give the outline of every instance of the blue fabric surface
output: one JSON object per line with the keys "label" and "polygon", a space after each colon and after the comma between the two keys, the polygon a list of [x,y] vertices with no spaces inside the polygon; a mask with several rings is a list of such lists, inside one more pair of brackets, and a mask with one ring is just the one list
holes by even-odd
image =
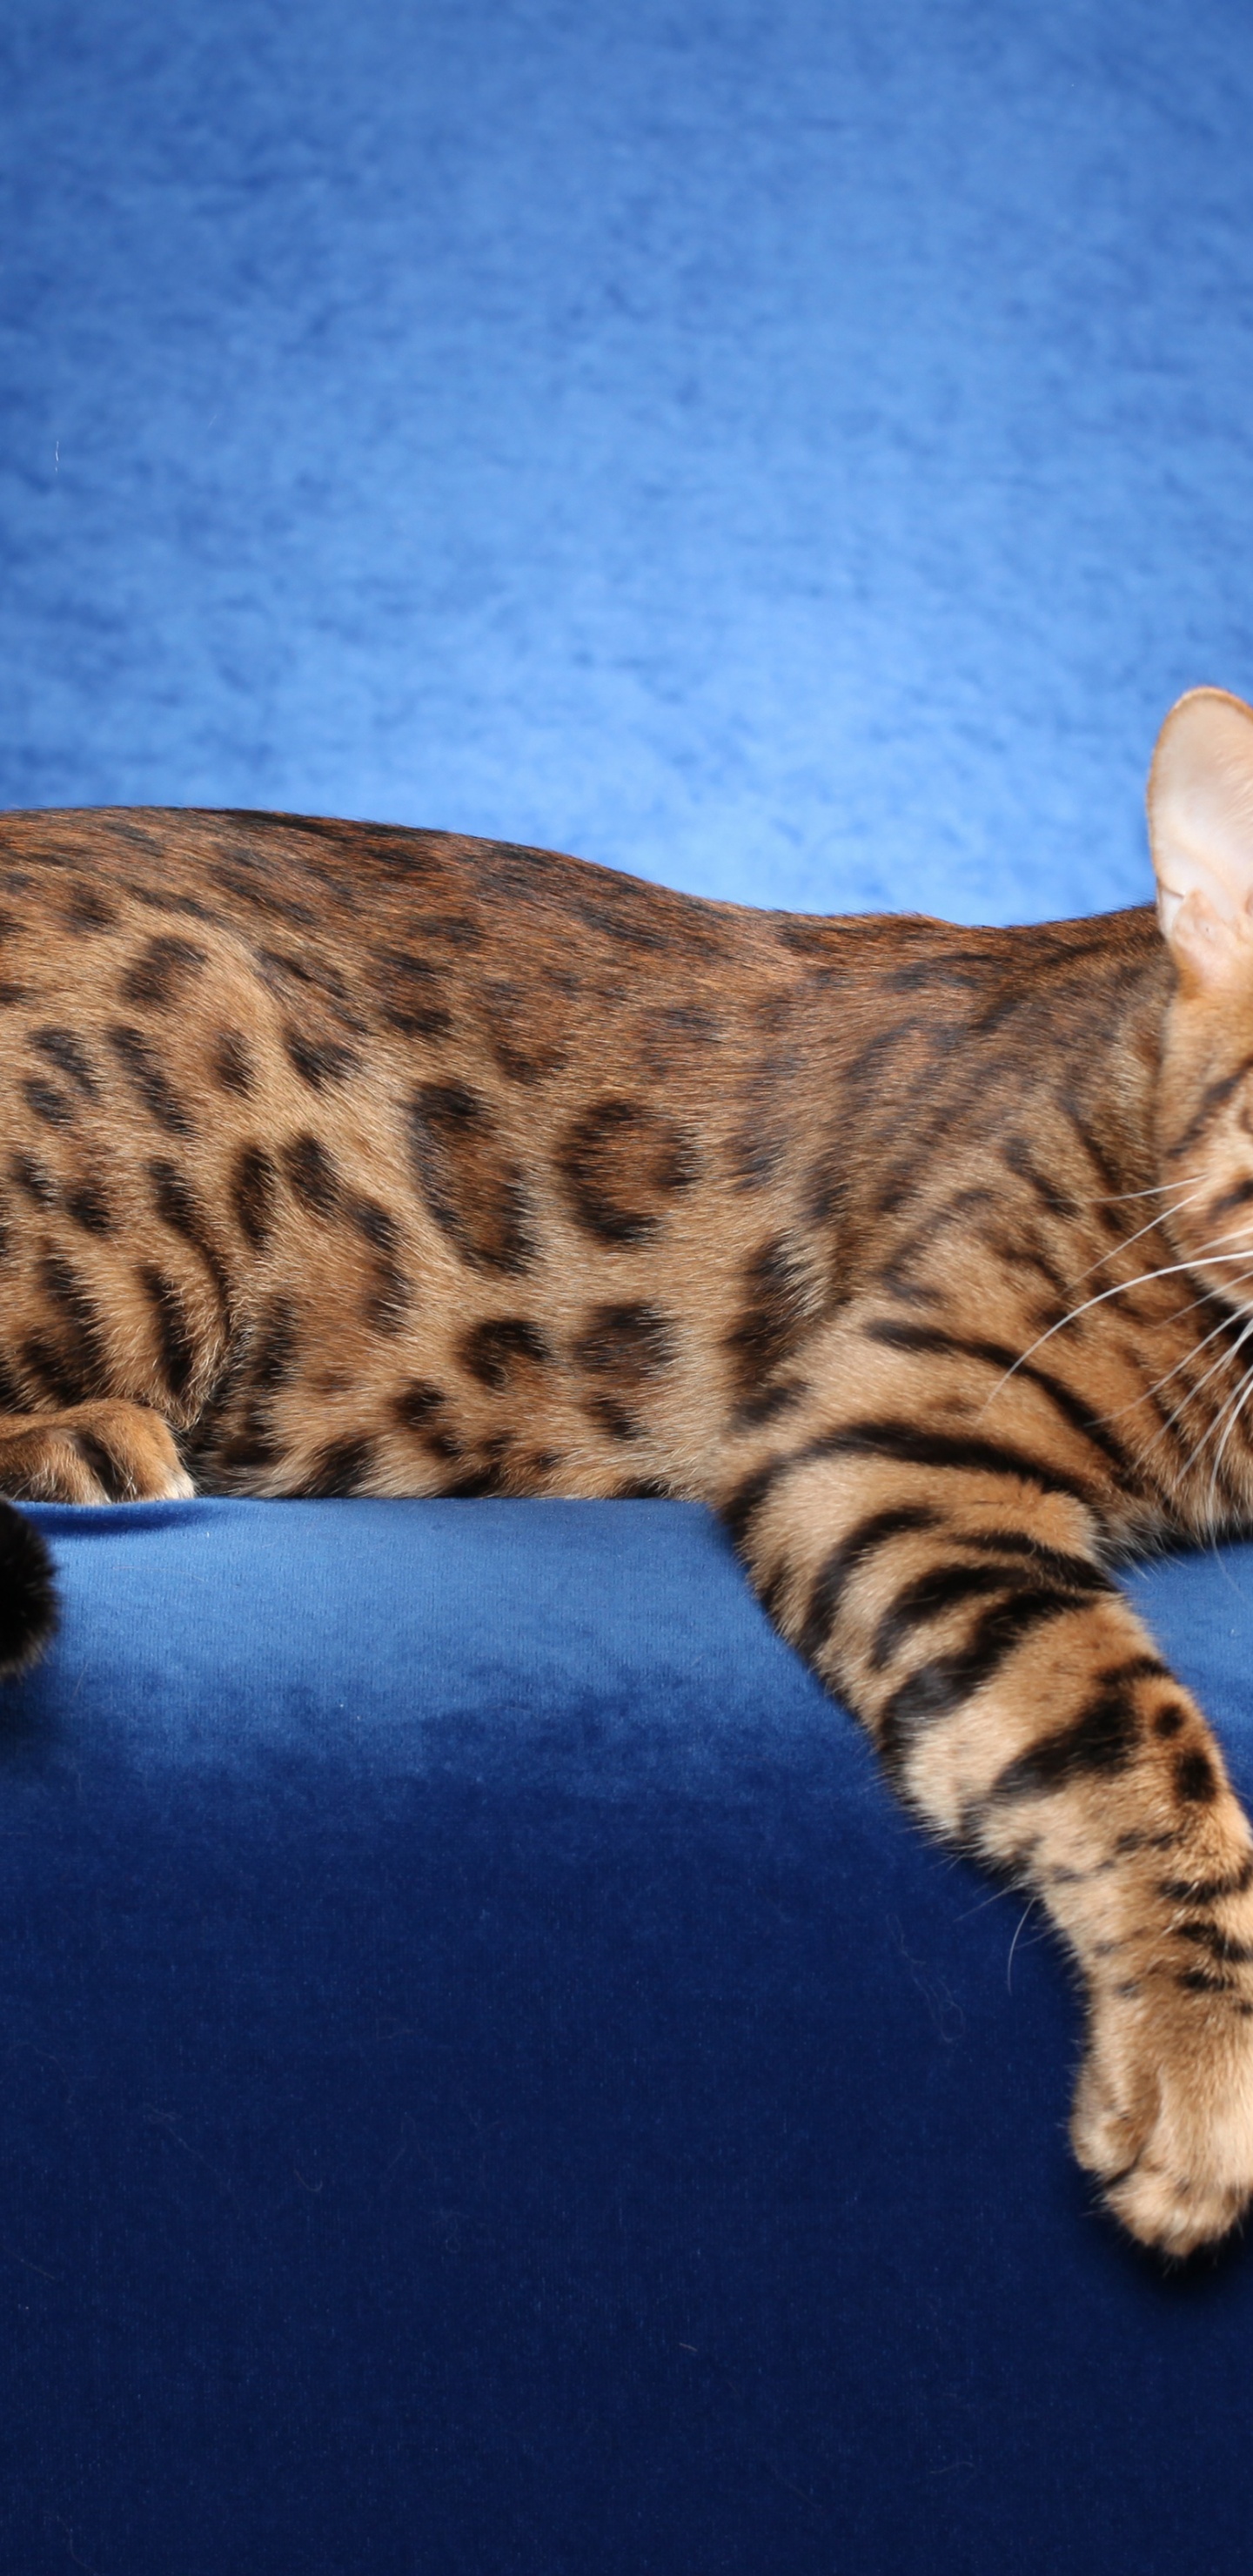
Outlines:
{"label": "blue fabric surface", "polygon": [[0,32],[0,662],[5,674],[0,803],[227,803],[364,814],[563,847],[697,890],[826,909],[885,904],[993,919],[1100,908],[1147,894],[1140,793],[1154,730],[1183,686],[1213,680],[1253,696],[1248,556],[1253,395],[1253,33],[1241,0],[714,0],[6,0]]}
{"label": "blue fabric surface", "polygon": [[[862,1743],[770,1633],[711,1523],[676,1506],[348,1504],[49,1513],[69,1610],[52,1662],[10,1699],[1,1745],[0,2562],[29,2576],[296,2576],[832,2576],[1237,2573],[1249,2558],[1253,2266],[1246,2254],[1164,2281],[1093,2216],[1063,2139],[1078,2027],[1063,1968],[1015,1906],[917,1841],[875,1780]],[[1146,893],[1140,785],[1158,718],[1191,681],[1253,690],[1247,534],[1253,502],[1253,30],[1231,0],[1074,0],[1009,12],[985,0],[422,0],[6,0],[0,47],[0,803],[221,802],[376,815],[565,846],[697,890],[833,909],[885,902],[992,920],[1098,908]],[[1153,1567],[1134,1586],[1253,1789],[1253,1558]]]}
{"label": "blue fabric surface", "polygon": [[[228,2569],[637,2576],[639,2570],[1062,2570],[1233,2576],[1247,2564],[1253,2469],[1247,2426],[1253,2270],[1237,2256],[1170,2282],[1090,2214],[1062,2134],[1076,2023],[1058,1961],[977,1878],[919,1843],[876,1780],[862,1742],[769,1629],[714,1522],[668,1504],[228,1504],[38,1511],[60,1563],[68,1616],[50,1664],[23,1686],[3,1743],[0,1959],[5,2076],[0,2526],[10,2567],[207,2576]],[[1213,1706],[1246,1791],[1253,1786],[1253,1730],[1236,1641],[1253,1577],[1253,1549],[1149,1584],[1158,1629]]]}

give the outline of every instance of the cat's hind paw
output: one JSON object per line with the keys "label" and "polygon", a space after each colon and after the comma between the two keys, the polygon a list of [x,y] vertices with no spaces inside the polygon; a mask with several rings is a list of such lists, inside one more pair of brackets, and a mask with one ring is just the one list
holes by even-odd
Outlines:
{"label": "cat's hind paw", "polygon": [[97,1505],[112,1502],[190,1497],[195,1491],[165,1419],[149,1408],[123,1400],[104,1400],[71,1407],[52,1416],[7,1416],[0,1420],[0,1495],[17,1500]]}

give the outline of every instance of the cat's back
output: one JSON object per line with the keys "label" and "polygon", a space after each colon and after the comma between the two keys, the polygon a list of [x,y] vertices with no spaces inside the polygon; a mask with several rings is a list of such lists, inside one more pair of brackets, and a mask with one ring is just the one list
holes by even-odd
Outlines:
{"label": "cat's back", "polygon": [[[587,1024],[604,1053],[613,1027],[642,1014],[629,1038],[663,1075],[690,1044],[805,1027],[846,1058],[882,1033],[897,1051],[946,1054],[955,1034],[1042,1026],[1052,1014],[1102,1024],[1111,993],[1156,967],[1160,948],[1148,907],[1087,920],[1010,928],[969,928],[915,915],[805,916],[702,899],[551,851],[430,831],[276,814],[165,809],[79,809],[0,815],[0,920],[9,1004],[112,977],[122,1000],[161,1008],[177,988],[185,1005],[205,945],[216,932],[296,1017],[324,1014],[358,1036],[394,1034],[460,1052],[459,1041],[483,1041],[508,1081],[538,1080]],[[543,1063],[527,1058],[523,1029],[550,1028]]]}

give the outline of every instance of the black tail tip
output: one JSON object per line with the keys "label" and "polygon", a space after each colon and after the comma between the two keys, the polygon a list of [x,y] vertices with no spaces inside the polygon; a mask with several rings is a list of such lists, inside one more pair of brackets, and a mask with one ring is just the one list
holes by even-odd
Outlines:
{"label": "black tail tip", "polygon": [[0,1679],[18,1674],[38,1659],[57,1626],[58,1608],[51,1556],[39,1531],[12,1504],[0,1501]]}

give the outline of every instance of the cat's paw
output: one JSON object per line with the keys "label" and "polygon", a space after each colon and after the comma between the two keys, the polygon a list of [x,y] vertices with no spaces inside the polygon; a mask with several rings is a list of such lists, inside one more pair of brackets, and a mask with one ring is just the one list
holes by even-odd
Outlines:
{"label": "cat's paw", "polygon": [[1078,2161],[1101,2182],[1105,2203],[1134,2238],[1167,2256],[1180,2258],[1223,2238],[1241,2221],[1253,2200],[1253,1999],[1248,1972],[1220,1971],[1229,1981],[1211,1990],[1180,1988],[1178,1963],[1171,1961],[1132,1998],[1102,1998],[1093,2004],[1087,2057],[1078,2083],[1070,2134]]}
{"label": "cat's paw", "polygon": [[81,1404],[52,1416],[6,1417],[0,1428],[0,1495],[19,1500],[88,1504],[188,1497],[195,1492],[164,1418],[147,1407],[120,1400]]}

